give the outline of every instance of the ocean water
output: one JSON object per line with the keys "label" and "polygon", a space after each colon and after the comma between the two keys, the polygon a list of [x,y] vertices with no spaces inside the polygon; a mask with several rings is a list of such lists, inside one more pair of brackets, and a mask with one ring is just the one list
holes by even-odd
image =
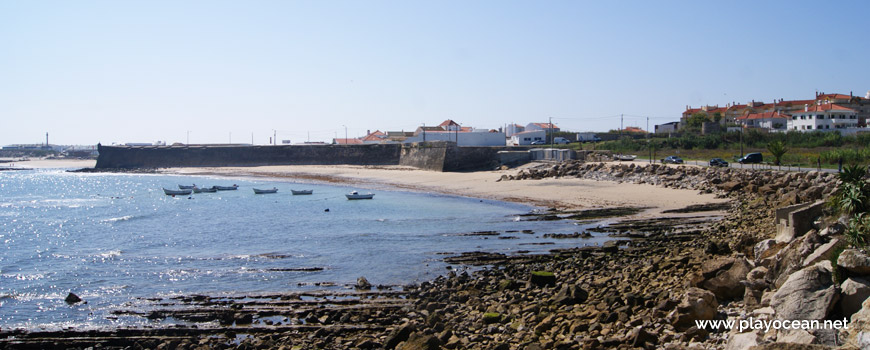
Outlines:
{"label": "ocean water", "polygon": [[[109,317],[111,311],[128,306],[138,299],[198,293],[219,294],[265,293],[324,288],[313,284],[327,281],[342,289],[363,275],[373,284],[401,285],[429,280],[447,272],[443,257],[470,251],[513,253],[523,250],[541,252],[556,248],[599,244],[607,238],[553,240],[541,237],[545,233],[574,233],[596,225],[592,223],[581,225],[568,221],[523,221],[519,216],[535,208],[517,204],[453,196],[378,190],[374,200],[348,201],[343,195],[351,190],[370,191],[351,186],[298,183],[277,179],[192,176],[70,173],[56,170],[0,171],[0,328],[59,329],[68,327],[91,328],[145,324],[150,321],[132,317]],[[202,186],[239,184],[239,190],[171,197],[164,195],[161,188],[194,183]],[[63,300],[72,291],[87,301],[87,305],[68,306]],[[278,194],[254,195],[252,187],[267,188],[279,187]],[[478,231],[497,231],[509,239],[466,234]],[[313,196],[292,196],[289,189],[314,189]],[[292,269],[323,268],[318,271],[296,271]],[[509,231],[532,230],[534,235]],[[552,245],[529,245],[553,241]]]}

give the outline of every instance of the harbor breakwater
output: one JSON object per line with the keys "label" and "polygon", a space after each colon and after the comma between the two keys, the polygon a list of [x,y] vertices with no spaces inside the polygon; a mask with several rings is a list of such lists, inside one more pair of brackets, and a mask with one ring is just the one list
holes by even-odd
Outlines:
{"label": "harbor breakwater", "polygon": [[209,167],[234,166],[293,165],[405,165],[433,171],[468,171],[492,169],[500,165],[498,153],[511,148],[501,147],[457,147],[455,143],[447,142],[426,142],[410,144],[332,145],[280,145],[258,146],[235,145],[113,146],[98,145],[99,155],[95,169],[124,168]]}

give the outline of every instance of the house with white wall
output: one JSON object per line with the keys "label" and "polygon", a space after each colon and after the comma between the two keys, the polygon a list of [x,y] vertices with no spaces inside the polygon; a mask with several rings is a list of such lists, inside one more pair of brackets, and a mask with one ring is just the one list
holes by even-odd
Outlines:
{"label": "house with white wall", "polygon": [[494,130],[478,129],[474,129],[469,131],[461,131],[431,130],[424,133],[420,133],[412,137],[407,138],[404,143],[422,142],[443,141],[456,142],[458,146],[505,146],[505,134]]}
{"label": "house with white wall", "polygon": [[794,112],[788,121],[787,126],[788,130],[801,131],[827,131],[848,129],[858,127],[857,111],[849,108],[834,104],[819,104],[811,106],[806,105],[803,112]]}
{"label": "house with white wall", "polygon": [[542,130],[537,130],[533,131],[527,131],[514,134],[511,138],[510,144],[519,146],[520,145],[531,145],[532,142],[537,141],[542,141],[546,142],[546,131]]}
{"label": "house with white wall", "polygon": [[767,129],[773,131],[785,131],[788,124],[789,119],[791,119],[790,115],[777,112],[767,112],[765,113],[755,113],[746,115],[736,118],[737,123],[746,128],[758,128]]}

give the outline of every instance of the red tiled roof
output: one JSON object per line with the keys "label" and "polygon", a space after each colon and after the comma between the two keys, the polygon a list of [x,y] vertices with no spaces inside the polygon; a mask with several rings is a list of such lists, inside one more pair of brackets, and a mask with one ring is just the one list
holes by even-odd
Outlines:
{"label": "red tiled roof", "polygon": [[333,139],[335,144],[363,144],[363,140],[355,138],[346,138],[348,139],[342,138],[335,138],[337,139]]}
{"label": "red tiled roof", "polygon": [[835,94],[822,94],[818,96],[816,100],[833,99],[844,99],[849,100],[852,96],[848,95],[840,94],[833,93]]}
{"label": "red tiled roof", "polygon": [[452,126],[458,126],[459,124],[450,119],[449,119],[447,120],[438,125],[441,127]]}
{"label": "red tiled roof", "polygon": [[460,132],[470,132],[474,129],[471,127],[460,127]]}
{"label": "red tiled roof", "polygon": [[630,126],[623,129],[623,130],[627,132],[643,133],[647,132],[637,127],[634,127]]}
{"label": "red tiled roof", "polygon": [[744,120],[765,119],[771,119],[776,118],[787,119],[791,117],[789,115],[776,112],[767,112],[763,113],[757,113],[745,115],[735,119],[740,120]]}
{"label": "red tiled roof", "polygon": [[554,124],[546,123],[530,123],[544,129],[550,129],[552,124],[552,128],[557,129],[559,127]]}
{"label": "red tiled roof", "polygon": [[[811,112],[828,111],[834,110],[839,111],[856,112],[849,108],[834,104],[823,104],[821,105],[814,105],[809,107],[807,111]],[[800,113],[799,111],[794,113]]]}
{"label": "red tiled roof", "polygon": [[374,133],[373,133],[366,136],[361,139],[363,141],[380,141],[384,138],[383,137]]}

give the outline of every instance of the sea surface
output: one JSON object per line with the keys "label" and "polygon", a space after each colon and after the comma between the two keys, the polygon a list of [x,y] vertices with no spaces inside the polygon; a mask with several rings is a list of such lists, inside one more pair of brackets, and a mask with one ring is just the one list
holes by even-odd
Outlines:
{"label": "sea surface", "polygon": [[[104,174],[69,173],[59,169],[0,172],[0,329],[21,328],[33,330],[82,329],[149,324],[147,319],[134,317],[112,318],[111,311],[132,305],[140,299],[200,293],[213,295],[280,292],[321,289],[323,282],[342,290],[364,275],[372,284],[397,285],[423,282],[448,272],[443,257],[464,252],[483,251],[513,254],[520,251],[545,252],[554,248],[602,244],[608,237],[565,239],[543,239],[545,233],[574,233],[598,225],[565,221],[526,221],[519,216],[536,208],[518,204],[454,196],[375,189],[375,200],[348,201],[343,195],[352,190],[371,191],[351,186],[302,183],[279,179],[160,175]],[[161,189],[193,184],[203,186],[239,184],[239,190],[166,197]],[[88,304],[69,306],[63,301],[70,291],[82,297]],[[280,188],[277,194],[254,195],[253,188]],[[292,196],[289,189],[314,189],[311,196]],[[473,235],[480,231],[497,231],[499,236]],[[520,230],[532,230],[535,234],[523,234]]]}

